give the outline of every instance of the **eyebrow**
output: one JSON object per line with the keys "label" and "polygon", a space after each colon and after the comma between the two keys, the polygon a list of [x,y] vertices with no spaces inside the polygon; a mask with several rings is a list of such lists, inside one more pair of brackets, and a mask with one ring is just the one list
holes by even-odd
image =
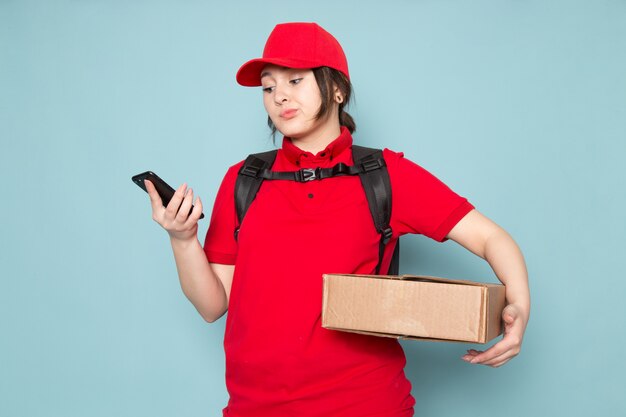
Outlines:
{"label": "eyebrow", "polygon": [[[265,71],[261,73],[260,77],[261,79],[266,76],[272,76],[272,73],[269,71]],[[300,74],[302,70],[300,69],[293,69],[295,74]]]}

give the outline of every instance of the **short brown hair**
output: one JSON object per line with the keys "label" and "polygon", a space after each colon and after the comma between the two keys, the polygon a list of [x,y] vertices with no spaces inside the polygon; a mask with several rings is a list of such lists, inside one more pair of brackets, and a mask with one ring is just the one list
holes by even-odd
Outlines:
{"label": "short brown hair", "polygon": [[[353,119],[344,109],[349,103],[352,95],[352,86],[348,78],[340,71],[325,66],[312,69],[321,94],[321,105],[314,119],[319,120],[328,117],[329,113],[333,107],[335,100],[334,89],[335,85],[339,89],[343,96],[343,100],[338,106],[340,126],[345,126],[352,134],[356,129],[356,125]],[[268,115],[268,125],[272,131],[271,133],[274,138],[277,130],[270,117]]]}

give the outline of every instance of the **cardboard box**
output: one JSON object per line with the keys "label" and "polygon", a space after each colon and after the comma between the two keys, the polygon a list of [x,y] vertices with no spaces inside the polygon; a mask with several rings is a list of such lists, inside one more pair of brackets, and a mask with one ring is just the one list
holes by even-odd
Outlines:
{"label": "cardboard box", "polygon": [[488,284],[462,280],[455,280],[426,276],[392,276],[325,274],[323,278],[323,300],[322,323],[323,328],[389,337],[408,339],[422,339],[478,343],[486,343],[502,333],[501,314],[505,304],[505,287],[500,284]]}

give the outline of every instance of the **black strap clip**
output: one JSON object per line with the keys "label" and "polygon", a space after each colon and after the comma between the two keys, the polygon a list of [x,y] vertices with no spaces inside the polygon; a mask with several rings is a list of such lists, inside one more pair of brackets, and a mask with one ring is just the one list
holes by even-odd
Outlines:
{"label": "black strap clip", "polygon": [[296,172],[296,181],[301,182],[307,182],[315,180],[320,178],[320,169],[319,167],[314,169],[312,168],[304,168]]}

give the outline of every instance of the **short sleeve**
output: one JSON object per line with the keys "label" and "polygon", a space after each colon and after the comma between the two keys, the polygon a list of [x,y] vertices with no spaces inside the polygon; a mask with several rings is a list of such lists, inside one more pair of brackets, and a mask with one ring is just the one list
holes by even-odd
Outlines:
{"label": "short sleeve", "polygon": [[465,215],[475,208],[467,199],[454,192],[444,183],[422,167],[404,157],[403,153],[395,152],[385,149],[383,155],[387,163],[391,182],[392,194],[392,218],[390,223],[395,235],[399,236],[408,233],[421,234],[440,242],[445,241],[448,233]]}
{"label": "short sleeve", "polygon": [[237,225],[237,220],[234,197],[234,189],[239,169],[243,162],[230,167],[223,179],[215,199],[209,227],[205,238],[204,247],[204,251],[209,262],[221,264],[234,265],[236,260],[238,246],[234,236],[234,232]]}

